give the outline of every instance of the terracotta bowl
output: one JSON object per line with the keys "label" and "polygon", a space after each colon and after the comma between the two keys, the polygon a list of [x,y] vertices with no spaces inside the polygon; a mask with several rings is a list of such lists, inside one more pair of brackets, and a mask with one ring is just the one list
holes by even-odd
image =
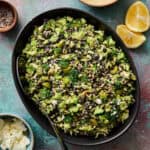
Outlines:
{"label": "terracotta bowl", "polygon": [[102,7],[110,5],[118,1],[119,0],[80,0],[81,2],[90,6],[97,7]]}
{"label": "terracotta bowl", "polygon": [[9,31],[14,27],[15,27],[16,24],[18,19],[18,14],[16,8],[10,3],[6,1],[2,0],[0,0],[0,6],[11,10],[13,14],[13,20],[11,25],[9,26],[5,26],[7,27],[0,28],[0,32],[5,32]]}

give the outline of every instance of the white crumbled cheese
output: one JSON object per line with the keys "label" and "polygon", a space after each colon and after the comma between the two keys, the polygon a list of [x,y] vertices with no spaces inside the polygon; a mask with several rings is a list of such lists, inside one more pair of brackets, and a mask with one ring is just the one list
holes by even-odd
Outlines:
{"label": "white crumbled cheese", "polygon": [[26,150],[26,148],[30,143],[30,141],[24,133],[28,130],[27,129],[22,121],[21,121],[17,119],[7,120],[9,119],[0,119],[0,148],[3,150],[9,149],[10,150]]}
{"label": "white crumbled cheese", "polygon": [[55,107],[57,104],[57,100],[53,100],[52,103]]}
{"label": "white crumbled cheese", "polygon": [[100,99],[96,99],[96,103],[98,104],[102,104],[102,100]]}
{"label": "white crumbled cheese", "polygon": [[121,101],[120,99],[117,99],[117,105],[120,105]]}
{"label": "white crumbled cheese", "polygon": [[15,141],[13,146],[12,150],[26,150],[26,146],[30,144],[30,143],[29,139],[25,136],[23,136],[20,141]]}

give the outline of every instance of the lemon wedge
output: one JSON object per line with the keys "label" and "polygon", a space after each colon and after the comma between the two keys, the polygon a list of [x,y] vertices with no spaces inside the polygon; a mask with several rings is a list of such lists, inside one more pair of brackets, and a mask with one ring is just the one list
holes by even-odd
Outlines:
{"label": "lemon wedge", "polygon": [[146,41],[146,37],[141,33],[136,33],[129,30],[126,25],[118,25],[116,29],[116,31],[119,36],[124,43],[127,48],[136,48],[140,46]]}
{"label": "lemon wedge", "polygon": [[144,32],[148,30],[150,26],[150,15],[149,11],[147,7],[143,2],[140,1],[136,1],[138,2],[133,3],[129,8],[126,15],[125,22],[126,26],[132,31],[137,32]]}

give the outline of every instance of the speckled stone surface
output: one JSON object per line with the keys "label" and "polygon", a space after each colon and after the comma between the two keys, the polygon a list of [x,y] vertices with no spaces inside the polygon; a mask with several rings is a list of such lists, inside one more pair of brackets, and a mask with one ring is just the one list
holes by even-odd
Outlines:
{"label": "speckled stone surface", "polygon": [[[15,29],[8,33],[0,34],[0,113],[13,113],[18,115],[22,117],[29,122],[33,130],[35,137],[35,150],[60,150],[59,145],[54,137],[50,135],[39,126],[30,115],[26,110],[21,101],[16,91],[12,77],[11,70],[11,57],[15,40],[18,33],[21,28],[22,27],[35,16],[44,11],[55,8],[62,7],[72,7],[81,9],[91,13],[98,17],[114,29],[115,29],[116,25],[124,22],[125,13],[130,4],[136,0],[119,0],[119,2],[111,6],[103,8],[93,8],[82,4],[77,0],[15,0],[9,0],[17,9],[19,13],[19,23]],[[135,50],[131,50],[131,55],[136,65],[138,72],[140,80],[141,90],[141,106],[139,115],[136,121],[131,129],[124,135],[115,141],[106,145],[94,147],[83,147],[73,146],[69,145],[69,150],[150,150],[150,96],[150,31],[144,34],[147,36],[147,41],[143,46]],[[150,0],[143,0],[143,2],[147,4],[150,10]]]}

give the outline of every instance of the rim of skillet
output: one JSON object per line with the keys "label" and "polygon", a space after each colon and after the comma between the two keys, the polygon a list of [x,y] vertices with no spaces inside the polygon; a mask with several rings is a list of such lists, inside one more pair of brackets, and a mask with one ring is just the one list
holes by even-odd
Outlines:
{"label": "rim of skillet", "polygon": [[[55,17],[51,17],[51,14],[58,13],[61,15],[54,18],[56,18],[62,16],[66,16],[66,14],[65,15],[60,14],[62,11],[68,14],[70,12],[74,13],[73,14],[69,15],[74,17],[75,13],[77,13],[77,17],[75,18],[80,18],[78,14],[81,14],[81,19],[84,15],[86,17],[87,23],[91,24],[95,26],[95,25],[91,23],[87,20],[88,16],[90,21],[91,17],[95,22],[99,22],[99,25],[101,25],[109,31],[111,36],[115,39],[116,43],[119,43],[116,45],[119,45],[127,57],[130,64],[132,70],[135,74],[137,79],[136,82],[135,102],[132,107],[134,107],[131,109],[134,109],[130,115],[127,121],[123,124],[121,128],[117,126],[114,130],[118,129],[118,131],[114,131],[115,133],[110,134],[105,137],[103,136],[99,138],[96,139],[92,137],[84,136],[72,136],[61,131],[61,135],[63,138],[65,142],[75,145],[90,146],[99,145],[110,142],[116,139],[128,131],[128,130],[133,124],[136,118],[139,111],[140,105],[140,85],[137,71],[135,65],[131,56],[129,52],[129,49],[125,47],[125,46],[117,34],[113,31],[111,27],[104,23],[102,20],[88,12],[79,9],[67,7],[60,7],[62,8],[57,8],[46,11],[34,17],[33,19],[29,20],[27,24],[22,28],[17,36],[13,50],[11,64],[12,62],[11,66],[13,77],[14,82],[18,93],[23,103],[30,114],[38,123],[41,126],[50,133],[50,134],[55,135],[53,130],[52,130],[51,126],[48,127],[49,123],[45,116],[41,113],[32,101],[28,103],[31,103],[31,106],[27,105],[28,101],[28,97],[25,97],[22,90],[19,77],[17,75],[17,61],[16,50],[18,43],[19,40],[25,31],[27,29],[32,27],[34,29],[35,24],[32,22],[37,22],[38,18],[43,20],[40,24],[43,24],[44,19],[50,19]],[[47,14],[48,18],[42,18],[42,17]],[[20,53],[23,49],[23,48],[19,50]],[[37,108],[36,110],[32,110],[36,108]],[[39,118],[38,114],[39,115],[41,116]]]}

